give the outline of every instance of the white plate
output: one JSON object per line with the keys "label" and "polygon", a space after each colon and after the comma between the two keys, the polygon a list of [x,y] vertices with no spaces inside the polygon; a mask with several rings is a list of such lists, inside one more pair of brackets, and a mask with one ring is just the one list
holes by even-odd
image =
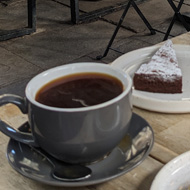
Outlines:
{"label": "white plate", "polygon": [[180,155],[172,160],[163,167],[156,176],[151,186],[150,190],[188,190],[188,187],[190,187],[190,151],[189,151]]}
{"label": "white plate", "polygon": [[[145,92],[133,89],[133,105],[141,108],[153,111],[168,113],[185,113],[190,112],[190,56],[190,45],[174,45],[174,49],[176,50],[177,57],[180,67],[182,71],[183,79],[183,93],[175,94],[169,94],[157,93]],[[148,62],[156,51],[157,51],[160,46],[156,45],[151,47],[139,49],[128,53],[121,56],[111,63],[112,66],[122,69],[126,72],[133,78],[134,73],[142,63]]]}

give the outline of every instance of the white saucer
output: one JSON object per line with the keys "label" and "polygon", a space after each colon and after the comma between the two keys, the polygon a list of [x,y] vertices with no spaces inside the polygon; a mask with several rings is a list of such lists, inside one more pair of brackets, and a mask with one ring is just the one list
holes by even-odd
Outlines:
{"label": "white saucer", "polygon": [[154,136],[153,131],[150,125],[142,118],[136,114],[133,114],[129,131],[129,133],[121,142],[105,159],[100,161],[96,163],[87,165],[92,171],[92,173],[90,177],[86,179],[78,181],[73,182],[57,180],[51,176],[52,167],[50,163],[40,155],[32,150],[28,145],[23,144],[11,139],[8,144],[7,149],[7,156],[9,163],[16,171],[24,176],[37,181],[40,182],[51,185],[58,186],[72,187],[93,185],[107,181],[120,176],[130,171],[139,165],[148,155],[152,148],[154,141]]}
{"label": "white saucer", "polygon": [[[171,94],[155,93],[145,92],[133,89],[133,105],[141,108],[153,111],[155,111],[167,113],[185,113],[190,112],[190,77],[189,73],[190,69],[190,46],[188,45],[174,45],[174,49],[176,50],[177,57],[183,76],[183,93],[177,94]],[[132,78],[134,74],[134,73],[142,63],[148,62],[153,55],[158,49],[160,46],[156,45],[158,46],[154,46],[146,48],[139,49],[128,53],[121,56],[114,61],[111,65],[113,66],[121,69],[128,73]]]}
{"label": "white saucer", "polygon": [[156,176],[151,186],[150,190],[188,190],[190,186],[190,151],[188,151],[178,156],[165,165],[159,172]]}

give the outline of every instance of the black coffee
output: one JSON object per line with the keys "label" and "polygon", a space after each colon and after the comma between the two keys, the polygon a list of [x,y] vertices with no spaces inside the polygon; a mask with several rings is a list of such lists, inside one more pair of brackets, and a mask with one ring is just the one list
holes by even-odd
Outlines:
{"label": "black coffee", "polygon": [[36,101],[49,106],[63,108],[74,108],[85,107],[99,104],[110,100],[114,98],[123,92],[123,86],[120,80],[112,76],[106,74],[92,73],[82,73],[78,74],[74,74],[62,77],[52,81],[47,84],[40,89],[37,93],[36,97]]}

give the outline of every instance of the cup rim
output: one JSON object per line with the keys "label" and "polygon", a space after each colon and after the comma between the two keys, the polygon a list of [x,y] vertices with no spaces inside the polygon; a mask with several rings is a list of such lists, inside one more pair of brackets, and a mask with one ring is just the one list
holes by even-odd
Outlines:
{"label": "cup rim", "polygon": [[[67,112],[77,112],[88,111],[106,107],[110,105],[115,103],[121,99],[132,90],[132,80],[130,76],[122,70],[112,66],[112,65],[102,63],[88,62],[80,62],[76,63],[71,63],[55,67],[51,68],[40,73],[31,79],[28,83],[25,89],[25,94],[28,101],[37,106],[44,109],[52,111]],[[82,66],[89,66],[89,64],[94,65],[96,64],[96,66],[104,68],[110,68],[116,72],[122,75],[123,75],[123,77],[127,79],[127,85],[126,87],[121,94],[114,98],[108,101],[104,102],[100,104],[95,105],[86,107],[74,108],[61,108],[49,106],[42,104],[38,102],[33,98],[31,94],[28,93],[30,92],[29,88],[33,81],[42,76],[44,76],[48,74],[50,72],[54,72],[57,70],[58,70],[63,67]],[[123,83],[123,81],[119,79],[122,83]],[[42,84],[41,88],[43,86]]]}

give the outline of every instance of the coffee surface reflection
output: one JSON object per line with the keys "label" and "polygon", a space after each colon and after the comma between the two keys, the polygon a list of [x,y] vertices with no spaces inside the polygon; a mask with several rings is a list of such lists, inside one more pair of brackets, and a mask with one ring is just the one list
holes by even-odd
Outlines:
{"label": "coffee surface reflection", "polygon": [[37,93],[35,99],[40,103],[49,106],[53,107],[66,108],[77,108],[91,106],[103,103],[112,99],[116,97],[123,92],[123,87],[122,82],[118,79],[112,76],[107,74],[95,73],[79,73],[77,74],[71,74],[54,80],[48,83],[41,88]]}

